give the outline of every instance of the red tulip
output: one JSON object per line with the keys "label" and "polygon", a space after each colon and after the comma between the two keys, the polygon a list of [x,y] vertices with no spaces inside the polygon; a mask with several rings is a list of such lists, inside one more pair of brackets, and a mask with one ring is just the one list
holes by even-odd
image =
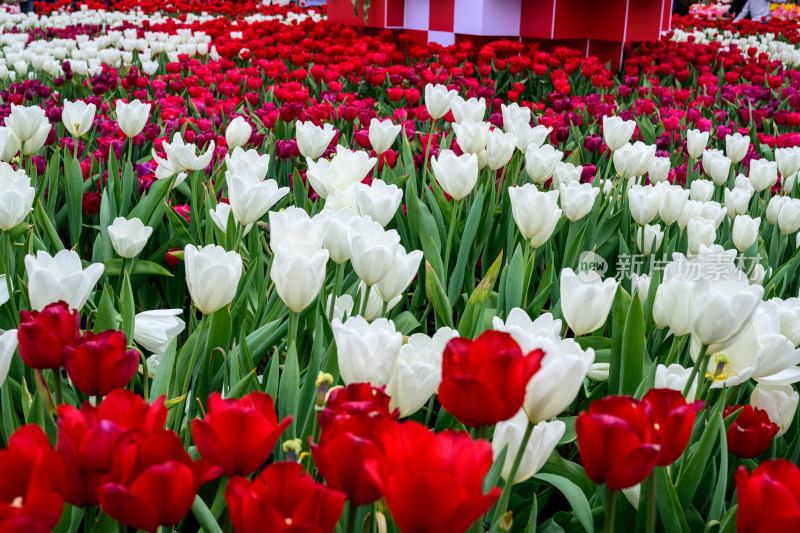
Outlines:
{"label": "red tulip", "polygon": [[696,415],[702,408],[704,404],[700,399],[688,405],[680,391],[668,389],[651,389],[642,397],[642,402],[648,405],[652,412],[654,428],[660,445],[660,452],[657,464],[661,466],[670,465],[682,455],[691,437]]}
{"label": "red tulip", "polygon": [[249,475],[262,466],[270,457],[281,434],[291,424],[292,416],[287,417],[279,423],[272,398],[266,393],[253,392],[240,399],[223,399],[219,393],[212,393],[208,399],[208,411],[204,420],[192,420],[192,432],[198,451],[202,457],[221,467],[225,475]]}
{"label": "red tulip", "polygon": [[97,488],[107,481],[115,459],[124,448],[163,428],[167,415],[163,397],[158,399],[152,404],[148,404],[138,395],[126,389],[118,389],[111,392],[96,408],[86,401],[79,410],[65,403],[58,407],[58,450],[64,459],[68,483],[66,500],[78,507],[98,504]]}
{"label": "red tulip", "polygon": [[[727,431],[727,442],[729,452],[741,458],[753,458],[757,457],[765,452],[773,438],[779,431],[779,426],[771,421],[766,411],[755,408],[751,405],[745,405],[739,415]],[[727,407],[724,412],[725,417],[742,407],[738,405]]]}
{"label": "red tulip", "polygon": [[660,455],[657,435],[653,423],[652,411],[649,405],[627,396],[610,396],[591,402],[588,412],[584,411],[576,419],[577,442],[582,464],[589,478],[597,484],[605,483],[610,490],[618,490],[636,485],[647,477],[659,461]]}
{"label": "red tulip", "polygon": [[324,410],[318,416],[320,425],[323,429],[335,419],[342,416],[359,415],[382,418],[399,418],[399,409],[392,411],[390,407],[391,398],[386,394],[383,387],[375,387],[367,383],[354,383],[346,387],[333,390],[330,394]]}
{"label": "red tulip", "polygon": [[472,441],[467,433],[450,430],[435,434],[419,423],[410,421],[403,423],[383,421],[378,443],[384,454],[384,459],[368,463],[367,468],[369,474],[380,488],[392,516],[400,531],[417,533],[464,532],[490,509],[500,495],[500,489],[495,487],[486,495],[482,489],[483,480],[492,464],[492,451],[487,441]]}
{"label": "red tulip", "polygon": [[229,481],[225,491],[225,497],[235,533],[288,532],[310,532],[329,533],[333,531],[342,512],[346,498],[344,494],[317,483],[307,474],[299,464],[291,462],[280,462],[269,465],[252,482],[242,477],[234,477]]}
{"label": "red tulip", "polygon": [[97,334],[87,331],[78,341],[74,347],[68,345],[64,350],[64,366],[75,387],[87,395],[104,396],[116,388],[123,387],[129,382],[135,373],[138,365],[139,353],[135,350],[127,350],[127,340],[125,334],[120,331],[110,330]]}
{"label": "red tulip", "polygon": [[177,434],[166,430],[161,430],[126,448],[122,454],[116,458],[109,481],[98,488],[98,497],[103,511],[116,520],[134,528],[152,532],[160,526],[177,524],[189,511],[199,488],[202,484],[221,475],[221,469],[203,460],[194,462],[185,450]]}
{"label": "red tulip", "polygon": [[538,370],[544,354],[540,349],[525,355],[510,335],[504,332],[487,330],[473,341],[463,338],[453,338],[446,347],[443,356],[442,379],[438,392],[439,399],[444,409],[466,425],[474,427],[493,424],[513,417],[521,408],[524,400],[526,387],[531,378]]}
{"label": "red tulip", "polygon": [[62,301],[47,305],[41,312],[24,310],[20,311],[20,324],[17,335],[18,339],[18,349],[23,362],[29,367],[38,369],[55,368],[61,367],[63,363],[63,350],[65,346],[72,346],[76,341],[79,335],[79,316],[77,310],[70,311],[68,305]]}
{"label": "red tulip", "polygon": [[738,494],[737,533],[786,533],[800,531],[800,469],[793,463],[783,458],[764,462],[749,474],[745,466],[740,466],[736,474],[736,485]]}
{"label": "red tulip", "polygon": [[57,454],[50,445],[40,426],[28,425],[20,428],[10,437],[8,448],[0,451],[0,533],[11,533],[23,531],[27,533],[47,533],[53,530],[59,522],[63,508],[63,500],[60,494],[63,490],[64,472]]}

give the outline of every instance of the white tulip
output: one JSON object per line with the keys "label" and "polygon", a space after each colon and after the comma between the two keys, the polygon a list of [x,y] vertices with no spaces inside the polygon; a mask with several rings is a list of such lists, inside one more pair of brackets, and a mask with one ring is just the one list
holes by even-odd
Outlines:
{"label": "white tulip", "polygon": [[596,198],[600,191],[599,187],[593,187],[590,183],[581,184],[577,182],[572,182],[568,185],[560,185],[560,201],[562,210],[564,214],[570,221],[575,222],[586,216],[592,210]]}
{"label": "white tulip", "polygon": [[659,200],[658,215],[666,225],[670,225],[676,222],[685,208],[690,196],[690,192],[682,187],[677,185],[671,185],[667,182],[660,182],[656,185],[659,195]]}
{"label": "white tulip", "polygon": [[362,183],[358,183],[353,186],[357,208],[360,216],[369,216],[381,225],[385,227],[394,217],[399,207],[403,197],[403,191],[395,185],[388,185],[383,181],[379,179],[373,179],[372,184],[368,185]]}
{"label": "white tulip", "polygon": [[0,161],[10,162],[19,152],[21,147],[21,142],[10,128],[1,125],[0,130]]}
{"label": "white tulip", "polygon": [[290,206],[280,211],[273,211],[269,213],[270,233],[270,246],[274,248],[283,243],[287,243],[293,246],[306,246],[312,248],[321,248],[323,244],[323,234],[320,228],[303,209],[294,206]]}
{"label": "white tulip", "polygon": [[450,101],[450,109],[452,112],[454,120],[454,125],[469,121],[478,122],[483,121],[486,110],[486,103],[484,98],[476,99],[475,97],[465,100],[457,95]]}
{"label": "white tulip", "polygon": [[638,274],[635,272],[631,272],[631,296],[638,293],[640,301],[644,302],[648,296],[652,280],[651,276],[644,274]]}
{"label": "white tulip", "polygon": [[[692,372],[692,368],[685,368],[678,364],[672,364],[668,367],[660,363],[656,369],[655,379],[653,388],[664,388],[683,392],[684,389]],[[686,399],[687,402],[694,402],[698,380],[694,380]]]}
{"label": "white tulip", "polygon": [[422,251],[416,250],[407,253],[403,247],[399,245],[395,248],[393,262],[388,274],[375,284],[376,291],[380,297],[385,302],[389,302],[402,295],[417,274],[423,255]]}
{"label": "white tulip", "polygon": [[794,146],[795,147],[777,148],[774,153],[775,159],[778,170],[782,176],[786,177],[796,174],[800,169],[800,147]]}
{"label": "white tulip", "polygon": [[750,161],[750,170],[749,175],[750,181],[755,191],[760,192],[773,186],[777,183],[778,176],[777,163],[763,159]]}
{"label": "white tulip", "polygon": [[800,399],[800,395],[790,385],[776,386],[769,386],[762,384],[758,384],[751,393],[750,400],[750,404],[755,408],[766,411],[771,421],[779,426],[779,430],[775,438],[782,436],[789,428],[794,418]]}
{"label": "white tulip", "polygon": [[369,286],[375,285],[391,271],[395,255],[395,250],[399,245],[400,237],[396,230],[384,230],[382,226],[368,217],[364,217],[353,222],[353,230],[349,237],[349,243],[351,254],[351,263],[357,275]]}
{"label": "white tulip", "polygon": [[562,210],[558,208],[558,202],[559,191],[551,191],[545,192],[539,191],[534,184],[526,184],[520,187],[512,187],[508,189],[512,210],[512,215],[522,235],[530,242],[532,247],[537,248],[543,245],[551,236],[562,214]]}
{"label": "white tulip", "polygon": [[651,252],[656,252],[660,249],[664,236],[664,232],[658,224],[648,225],[638,227],[636,237],[636,241],[637,249],[645,255],[648,258]]}
{"label": "white tulip", "polygon": [[[270,278],[275,285],[276,291],[284,303],[293,311],[298,313],[307,307],[317,298],[325,279],[326,267],[329,257],[328,251],[322,248],[302,244],[314,238],[308,238],[299,243],[284,242],[274,248],[274,257],[270,272]],[[316,225],[312,223],[305,226],[309,231],[319,231]]]}
{"label": "white tulip", "polygon": [[437,181],[444,190],[448,194],[456,200],[460,200],[469,194],[473,189],[478,179],[478,159],[476,155],[467,153],[457,156],[450,150],[442,150],[438,157],[431,159],[431,166]]}
{"label": "white tulip", "polygon": [[453,100],[458,96],[458,92],[454,90],[449,90],[445,85],[437,85],[427,84],[424,91],[425,95],[425,104],[429,115],[434,119],[438,119],[446,115],[450,110]]}
{"label": "white tulip", "polygon": [[614,151],[612,158],[617,174],[625,179],[642,176],[649,171],[650,165],[655,155],[656,145],[647,145],[639,141],[632,144],[629,143]]}
{"label": "white tulip", "polygon": [[252,134],[253,129],[242,116],[236,116],[228,125],[225,132],[226,143],[229,150],[244,146],[249,140]]}
{"label": "white tulip", "polygon": [[[228,222],[232,213],[231,205],[220,201],[215,208],[209,210],[209,214],[215,224],[223,233],[227,233]],[[242,235],[247,235],[252,228],[252,224],[247,224]],[[234,216],[234,218],[234,224],[239,225]]]}
{"label": "white tulip", "polygon": [[504,133],[501,129],[495,128],[489,132],[487,139],[486,150],[487,164],[491,170],[497,170],[507,165],[513,156],[515,150],[517,138],[511,133]]}
{"label": "white tulip", "polygon": [[542,349],[546,351],[556,351],[555,345],[560,344],[560,334],[562,327],[562,320],[554,319],[551,313],[544,313],[538,316],[536,320],[532,320],[525,310],[518,308],[513,308],[504,322],[500,317],[494,317],[492,324],[493,329],[509,333],[525,354],[537,349]]}
{"label": "white tulip", "polygon": [[707,202],[711,200],[714,190],[714,183],[711,181],[703,179],[695,179],[690,186],[690,199],[697,202]]}
{"label": "white tulip", "polygon": [[400,347],[396,364],[386,388],[387,393],[391,398],[390,409],[399,408],[401,417],[406,417],[412,415],[425,405],[433,394],[437,392],[441,379],[441,375],[443,352],[446,345],[450,340],[458,336],[458,332],[446,327],[442,327],[431,337],[421,333],[414,334],[409,337],[407,343]]}
{"label": "white tulip", "polygon": [[137,256],[143,249],[153,230],[150,226],[145,226],[140,219],[134,217],[129,220],[122,217],[117,217],[107,229],[109,238],[114,249],[118,255],[124,258],[132,258]]}
{"label": "white tulip", "polygon": [[323,237],[323,241],[322,246],[327,249],[330,255],[330,259],[337,264],[341,264],[350,259],[350,253],[349,236],[352,231],[352,224],[358,217],[357,213],[350,209],[344,209],[336,211],[325,208],[312,219],[316,222],[322,231]]}
{"label": "white tulip", "polygon": [[746,155],[750,144],[750,138],[744,136],[738,132],[731,135],[727,135],[725,139],[725,151],[728,158],[735,164],[736,164],[742,161]]}
{"label": "white tulip", "polygon": [[654,220],[658,213],[661,202],[661,195],[658,189],[651,185],[644,186],[637,184],[632,186],[628,192],[628,199],[630,212],[632,217],[638,224],[643,225],[649,224]]}
{"label": "white tulip", "polygon": [[529,122],[524,122],[518,121],[506,126],[508,132],[513,134],[517,138],[516,146],[524,155],[530,146],[534,146],[538,148],[542,146],[552,131],[552,127],[546,127],[542,125],[538,125],[534,127],[530,126]]}
{"label": "white tulip", "polygon": [[724,201],[730,218],[734,218],[737,215],[742,215],[747,213],[752,194],[747,190],[734,187],[734,189],[724,189]]}
{"label": "white tulip", "polygon": [[708,175],[717,186],[722,186],[728,181],[730,170],[731,160],[725,156],[721,150],[713,149],[708,149],[703,153],[702,160],[704,172]]}
{"label": "white tulip", "polygon": [[37,251],[36,256],[30,255],[25,256],[25,265],[28,278],[28,289],[30,302],[34,311],[42,311],[48,304],[60,301],[66,302],[71,309],[81,310],[97,282],[104,271],[104,265],[100,263],[91,264],[84,271],[79,254],[71,250],[61,250],[54,256],[50,256],[46,251]]}
{"label": "white tulip", "polygon": [[277,181],[272,179],[260,180],[258,175],[253,171],[245,171],[234,173],[227,171],[226,176],[230,206],[239,223],[245,226],[252,224],[259,220],[279,201],[290,192],[288,187],[279,187]]}
{"label": "white tulip", "polygon": [[[549,422],[540,422],[535,425],[528,441],[515,477],[511,482],[515,484],[525,481],[538,472],[544,465],[557,446],[565,431],[566,427],[564,422],[557,420]],[[514,461],[518,453],[529,421],[523,409],[509,420],[499,422],[495,427],[492,442],[492,449],[495,460],[503,449],[507,449],[501,475],[504,480],[508,481]]]}
{"label": "white tulip", "polygon": [[21,223],[32,210],[35,190],[30,184],[31,180],[22,169],[14,170],[9,164],[0,161],[0,207],[0,230],[7,231]]}
{"label": "white tulip", "polygon": [[766,302],[774,310],[778,317],[780,333],[783,335],[796,347],[800,344],[800,298],[787,298],[789,299],[772,298]]}
{"label": "white tulip", "polygon": [[385,303],[376,290],[370,290],[367,299],[366,309],[363,308],[363,298],[367,295],[368,289],[367,285],[360,280],[357,293],[360,295],[360,308],[354,313],[348,313],[352,315],[358,314],[370,322],[383,316],[383,306],[386,303],[386,311],[387,313],[395,307],[401,301],[402,296],[398,295],[388,302]]}
{"label": "white tulip", "polygon": [[453,123],[452,127],[456,135],[456,139],[462,152],[472,154],[479,154],[486,148],[490,124],[486,122],[478,122],[466,120],[460,123]]}
{"label": "white tulip", "polygon": [[561,270],[560,281],[560,300],[563,317],[576,336],[584,335],[595,331],[604,324],[609,313],[619,282],[612,278],[602,279],[599,273],[592,271],[576,274],[570,267]]}
{"label": "white tulip", "polygon": [[13,329],[0,334],[0,387],[3,386],[8,375],[15,351],[18,343],[17,338],[17,329]]}
{"label": "white tulip", "polygon": [[747,215],[739,215],[735,217],[731,234],[734,245],[739,251],[743,253],[755,243],[757,238],[761,219],[757,218],[754,219]]}
{"label": "white tulip", "polygon": [[343,381],[346,385],[353,383],[369,383],[376,387],[388,384],[396,364],[402,342],[402,334],[395,329],[394,323],[384,318],[380,318],[370,323],[360,316],[355,316],[348,319],[344,324],[334,318],[332,328],[337,350],[340,373]]}
{"label": "white tulip", "polygon": [[688,247],[689,253],[693,255],[698,255],[701,245],[708,247],[712,245],[716,238],[716,229],[713,221],[700,217],[696,217],[689,220],[687,225]]}
{"label": "white tulip", "polygon": [[253,172],[262,182],[266,177],[269,169],[270,155],[266,154],[260,154],[255,150],[251,149],[246,151],[240,147],[236,147],[225,155],[225,162],[227,171],[236,174],[246,172]]}
{"label": "white tulip", "polygon": [[527,149],[525,153],[526,171],[534,183],[543,183],[552,176],[556,166],[562,159],[564,153],[549,145],[536,146],[532,143]]}
{"label": "white tulip", "polygon": [[515,102],[508,105],[504,104],[501,104],[501,112],[503,120],[503,125],[506,132],[513,133],[511,129],[513,124],[519,122],[529,124],[531,121],[531,112],[530,108],[521,106]]}
{"label": "white tulip", "polygon": [[376,118],[372,118],[370,122],[368,136],[373,149],[378,155],[388,150],[393,144],[401,129],[401,125],[394,125],[390,119],[386,119],[382,121]]}
{"label": "white tulip", "polygon": [[148,121],[151,110],[151,104],[143,104],[140,100],[136,99],[129,103],[125,103],[121,100],[117,100],[115,106],[117,118],[117,122],[120,129],[128,138],[133,137],[141,133]]}
{"label": "white tulip", "polygon": [[307,175],[309,182],[314,189],[322,198],[326,198],[338,191],[344,191],[354,184],[362,182],[377,163],[377,158],[370,158],[365,151],[353,151],[341,145],[337,145],[335,156],[330,160],[321,159],[315,162],[311,159],[307,159],[308,168]]}
{"label": "white tulip", "polygon": [[11,114],[4,119],[5,126],[11,130],[22,145],[21,151],[22,155],[30,155],[37,152],[45,143],[50,132],[51,126],[43,110],[38,106],[34,106],[28,107],[11,104]]}
{"label": "white tulip", "polygon": [[163,356],[170,344],[185,328],[185,321],[180,317],[184,311],[180,309],[160,310],[147,311],[136,314],[134,324],[134,341],[149,351],[159,356]]}
{"label": "white tulip", "polygon": [[210,142],[208,147],[203,155],[198,155],[196,145],[192,143],[186,144],[183,139],[180,132],[176,132],[173,136],[171,144],[164,142],[162,146],[167,158],[162,160],[153,150],[152,158],[157,162],[156,177],[159,179],[164,179],[180,173],[192,170],[197,171],[205,169],[210,163],[214,153],[215,145],[214,141]]}
{"label": "white tulip", "polygon": [[780,230],[783,235],[788,235],[793,233],[800,229],[800,200],[792,198],[784,202],[781,207],[777,220],[778,225]]}
{"label": "white tulip", "polygon": [[296,137],[298,149],[303,156],[309,159],[314,160],[318,159],[327,149],[338,131],[333,129],[332,124],[325,124],[321,127],[317,126],[310,121],[304,122],[297,121],[296,126]]}
{"label": "white tulip", "polygon": [[773,225],[777,223],[779,214],[782,208],[785,203],[791,200],[789,197],[781,196],[772,196],[768,204],[766,211],[766,217],[769,224]]}
{"label": "white tulip", "polygon": [[617,116],[603,116],[602,122],[603,128],[603,137],[604,141],[610,150],[614,151],[618,150],[627,144],[632,137],[636,126],[636,122],[632,120],[624,120]]}
{"label": "white tulip", "polygon": [[568,185],[573,182],[580,182],[581,175],[583,170],[583,166],[576,166],[570,163],[563,163],[559,162],[555,167],[553,175],[553,183],[552,188],[558,190],[561,185]]}
{"label": "white tulip", "polygon": [[80,137],[86,134],[92,126],[96,112],[96,108],[95,104],[87,104],[82,101],[65,101],[63,106],[62,115],[62,121],[70,134],[76,137]]}
{"label": "white tulip", "polygon": [[687,150],[690,156],[694,159],[700,159],[704,153],[709,137],[709,132],[701,132],[697,129],[687,130]]}
{"label": "white tulip", "polygon": [[671,167],[670,159],[667,157],[653,157],[648,168],[648,174],[650,182],[654,184],[665,182],[668,180]]}
{"label": "white tulip", "polygon": [[190,244],[185,247],[184,258],[187,286],[194,305],[205,315],[211,314],[229,304],[235,296],[242,273],[242,261],[240,255],[234,251],[226,252],[222,246],[210,245],[198,248]]}

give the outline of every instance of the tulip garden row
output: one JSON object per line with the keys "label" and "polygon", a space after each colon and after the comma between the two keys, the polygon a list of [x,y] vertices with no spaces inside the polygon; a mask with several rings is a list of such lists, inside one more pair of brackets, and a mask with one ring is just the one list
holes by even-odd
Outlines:
{"label": "tulip garden row", "polygon": [[664,41],[632,47],[619,74],[574,50],[506,41],[419,46],[410,35],[366,34],[327,23],[322,12],[226,2],[120,3],[112,10],[89,4],[72,13],[65,2],[41,6],[41,15],[0,15],[0,354],[0,532],[223,531],[396,532],[797,531],[800,527],[800,430],[796,384],[800,379],[800,186],[800,54],[796,21],[778,18],[766,25],[709,18],[676,18]]}

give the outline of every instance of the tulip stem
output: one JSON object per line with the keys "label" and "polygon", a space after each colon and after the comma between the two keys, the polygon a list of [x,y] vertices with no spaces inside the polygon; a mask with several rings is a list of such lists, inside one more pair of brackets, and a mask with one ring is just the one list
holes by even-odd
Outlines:
{"label": "tulip stem", "polygon": [[425,152],[425,157],[423,165],[422,183],[423,187],[427,181],[427,177],[429,162],[429,158],[431,146],[435,130],[437,119],[433,119],[430,132],[429,133],[428,140]]}
{"label": "tulip stem", "polygon": [[606,517],[604,525],[604,533],[613,533],[616,511],[616,500],[619,491],[607,489],[605,512],[606,512]]}
{"label": "tulip stem", "polygon": [[387,316],[389,302],[385,301],[384,301],[382,305],[381,318],[386,318],[386,314]]}
{"label": "tulip stem", "polygon": [[647,477],[646,488],[646,533],[655,533],[656,531],[657,508],[656,503],[656,472],[655,470]]}
{"label": "tulip stem", "polygon": [[62,384],[60,368],[53,368],[54,389],[55,399],[56,406],[61,405],[63,402]]}
{"label": "tulip stem", "polygon": [[331,294],[331,299],[328,312],[328,316],[329,322],[332,322],[334,316],[335,306],[336,300],[340,291],[344,273],[344,263],[340,264],[337,264],[335,268],[335,276],[333,290]]}
{"label": "tulip stem", "polygon": [[361,303],[360,315],[366,319],[366,313],[370,294],[372,289],[372,285],[367,285],[363,295],[363,299]]}
{"label": "tulip stem", "polygon": [[12,278],[14,277],[15,269],[15,257],[14,244],[9,231],[4,231],[3,234],[7,253],[8,263],[3,265],[6,274],[5,279],[9,298],[8,301],[11,307],[11,312],[16,327],[18,327],[20,319],[16,301],[13,290]]}
{"label": "tulip stem", "polygon": [[287,350],[292,348],[290,347],[296,343],[299,321],[299,313],[290,310],[289,319],[288,331],[287,346]]}
{"label": "tulip stem", "polygon": [[435,399],[435,395],[432,395],[429,399],[426,409],[424,424],[426,427],[430,427],[429,425],[431,420],[433,409]]}
{"label": "tulip stem", "polygon": [[534,428],[535,426],[533,422],[529,420],[523,437],[508,476],[506,477],[506,481],[503,487],[501,495],[497,503],[491,521],[496,522],[502,519],[506,512],[515,478]]}
{"label": "tulip stem", "polygon": [[348,508],[347,520],[346,531],[348,533],[357,533],[357,506],[350,502]]}
{"label": "tulip stem", "polygon": [[696,377],[702,364],[705,363],[707,368],[707,358],[706,353],[708,349],[707,345],[703,344],[700,348],[700,351],[697,357],[694,365],[691,372],[688,380],[684,388],[683,393],[684,397],[687,397],[690,391]]}
{"label": "tulip stem", "polygon": [[450,224],[448,231],[444,260],[444,276],[446,279],[449,269],[449,263],[451,252],[452,244],[455,228],[457,224],[458,216],[462,202],[461,200],[454,200],[454,206],[452,207]]}

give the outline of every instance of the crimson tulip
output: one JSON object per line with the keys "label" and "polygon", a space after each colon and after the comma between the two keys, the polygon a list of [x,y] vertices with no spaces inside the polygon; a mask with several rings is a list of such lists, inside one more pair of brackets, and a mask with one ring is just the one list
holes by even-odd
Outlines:
{"label": "crimson tulip", "polygon": [[279,423],[272,398],[267,393],[253,392],[240,399],[223,399],[219,393],[212,393],[208,399],[208,411],[204,420],[192,420],[192,432],[198,451],[202,457],[221,467],[225,475],[248,475],[260,468],[269,458],[281,434],[291,423],[293,417],[289,416]]}
{"label": "crimson tulip", "polygon": [[443,355],[442,380],[438,392],[439,399],[444,409],[467,426],[475,427],[494,424],[511,418],[521,409],[524,400],[526,387],[532,376],[539,370],[544,354],[543,350],[534,350],[526,355],[508,333],[488,329],[475,340],[457,337],[448,342]]}
{"label": "crimson tulip", "polygon": [[109,481],[98,488],[98,498],[103,511],[116,520],[129,526],[151,532],[163,525],[177,524],[190,510],[200,485],[217,477],[222,473],[222,469],[204,460],[193,461],[184,448],[178,435],[171,431],[161,430],[124,449],[120,456],[115,459]]}
{"label": "crimson tulip", "polygon": [[385,392],[384,387],[375,387],[367,383],[353,383],[346,387],[334,389],[330,394],[324,410],[317,416],[322,430],[334,420],[343,416],[360,415],[371,417],[399,418],[399,409],[391,410],[390,405],[391,398]]}
{"label": "crimson tulip", "polygon": [[271,533],[289,532],[310,532],[329,533],[333,531],[342,512],[346,498],[344,494],[315,482],[303,469],[301,465],[293,462],[278,462],[268,466],[252,481],[242,477],[235,477],[230,480],[225,490],[225,498],[235,533],[258,533],[267,531]]}
{"label": "crimson tulip", "polygon": [[492,450],[487,440],[472,441],[467,433],[448,430],[435,434],[421,424],[411,421],[401,423],[394,421],[383,421],[377,439],[385,457],[367,464],[367,470],[383,494],[386,503],[398,528],[405,533],[439,533],[445,531],[460,532],[466,530],[491,508],[502,492],[496,486],[487,494],[482,493],[483,480],[492,464]]}
{"label": "crimson tulip", "polygon": [[654,428],[660,447],[660,452],[657,466],[667,466],[676,461],[683,453],[691,437],[696,415],[703,407],[704,403],[701,399],[688,404],[680,391],[668,389],[651,389],[642,397],[642,402],[650,406]]}
{"label": "crimson tulip", "polygon": [[123,387],[130,381],[137,369],[139,358],[139,352],[135,350],[127,350],[127,340],[125,335],[122,331],[109,330],[98,334],[88,331],[72,346],[65,346],[64,351],[64,366],[75,387],[84,393],[91,396],[104,396],[116,388]]}
{"label": "crimson tulip", "polygon": [[42,311],[20,311],[20,324],[17,335],[18,339],[18,349],[23,362],[31,368],[39,369],[58,368],[62,366],[64,358],[63,353],[65,347],[74,345],[79,335],[79,318],[78,311],[69,309],[68,305],[62,301],[47,305]]}
{"label": "crimson tulip", "polygon": [[800,531],[800,469],[793,463],[785,459],[776,459],[764,462],[748,474],[746,466],[739,466],[735,478],[738,495],[737,533],[771,533]]}
{"label": "crimson tulip", "polygon": [[582,464],[589,478],[597,484],[605,483],[610,490],[619,490],[636,485],[645,479],[658,463],[660,456],[658,436],[653,423],[653,417],[650,405],[627,396],[609,396],[590,403],[589,410],[580,413],[576,420],[577,442]]}
{"label": "crimson tulip", "polygon": [[77,507],[99,504],[97,489],[108,480],[114,460],[125,447],[163,428],[167,415],[163,397],[148,405],[137,393],[125,389],[117,389],[111,392],[96,408],[86,401],[79,409],[66,404],[58,405],[58,451],[63,456],[67,475],[66,500]]}
{"label": "crimson tulip", "polygon": [[64,475],[58,456],[49,443],[42,429],[34,425],[26,425],[17,430],[9,439],[8,448],[0,450],[0,470],[3,474],[0,478],[0,533],[10,533],[22,531],[29,533],[47,533],[53,530],[60,520],[63,508],[62,498]]}
{"label": "crimson tulip", "polygon": [[766,411],[755,408],[751,405],[741,406],[728,406],[723,413],[725,417],[741,408],[741,412],[727,431],[727,442],[729,452],[741,458],[756,458],[766,451],[770,443],[780,429],[778,425],[771,421]]}

